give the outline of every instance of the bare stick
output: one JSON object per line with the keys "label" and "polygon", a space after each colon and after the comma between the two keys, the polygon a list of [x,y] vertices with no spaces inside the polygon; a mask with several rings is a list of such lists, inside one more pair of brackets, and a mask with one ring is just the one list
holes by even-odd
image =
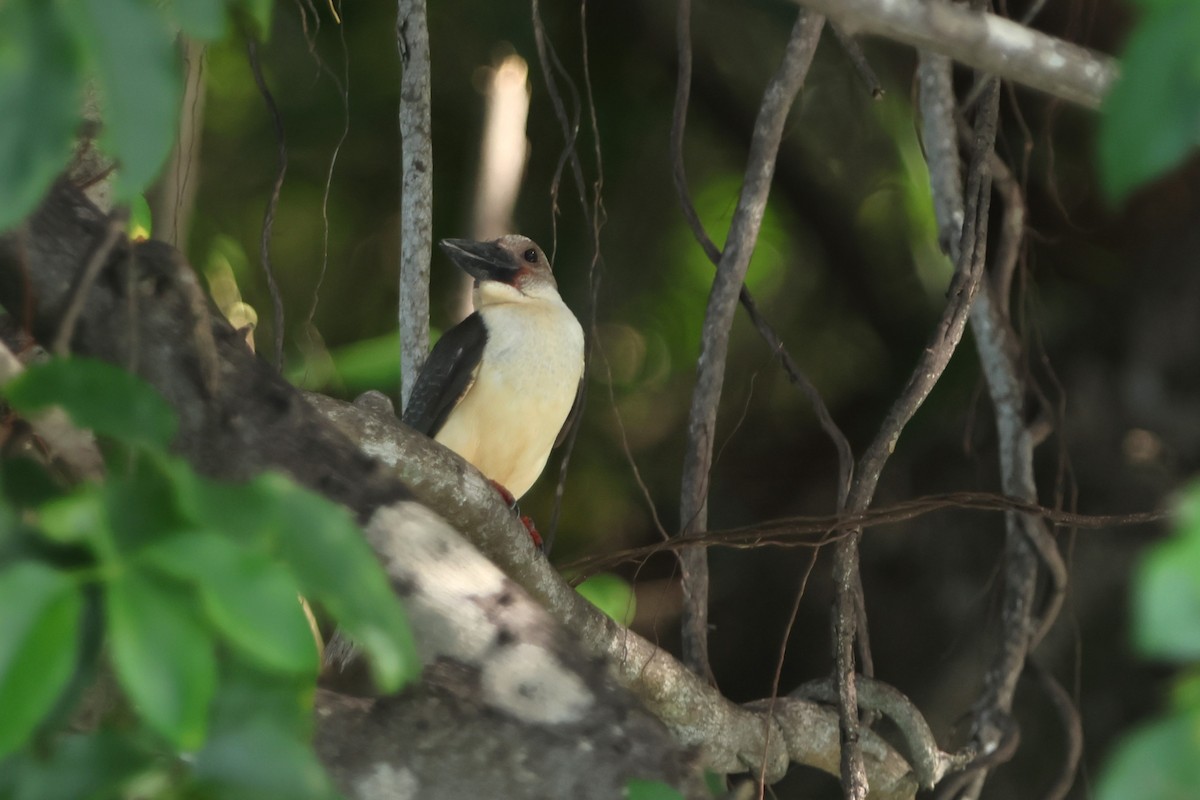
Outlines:
{"label": "bare stick", "polygon": [[849,33],[876,34],[923,49],[946,55],[962,63],[1090,108],[1097,108],[1116,78],[1117,68],[1114,59],[1030,29],[1003,17],[967,9],[943,0],[794,0],[814,11],[827,14]]}
{"label": "bare stick", "polygon": [[429,277],[432,243],[432,205],[433,201],[430,66],[430,51],[425,2],[421,0],[397,0],[397,40],[402,66],[400,90],[399,121],[401,140],[401,221],[399,307],[399,321],[401,344],[401,410],[405,405],[429,349]]}
{"label": "bare stick", "polygon": [[[793,28],[784,57],[764,94],[751,142],[745,180],[713,284],[703,325],[701,350],[688,424],[688,447],[684,462],[681,497],[681,520],[684,536],[707,528],[707,497],[717,413],[724,377],[730,325],[764,213],[784,125],[792,103],[804,80],[825,20],[819,16],[801,12]],[[704,548],[694,548],[681,553],[684,594],[684,651],[686,663],[700,674],[707,675],[707,563]]]}

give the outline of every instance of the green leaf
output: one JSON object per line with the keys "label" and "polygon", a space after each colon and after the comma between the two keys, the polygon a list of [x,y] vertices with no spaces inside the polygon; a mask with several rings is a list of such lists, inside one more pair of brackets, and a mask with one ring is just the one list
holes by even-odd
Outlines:
{"label": "green leaf", "polygon": [[73,543],[87,540],[106,527],[107,518],[103,494],[94,487],[84,486],[67,496],[48,502],[39,510],[38,519],[39,527],[48,538],[60,543]]}
{"label": "green leaf", "polygon": [[119,163],[113,192],[117,201],[126,203],[142,191],[160,171],[174,142],[181,98],[179,63],[170,27],[161,11],[147,0],[77,0],[80,24],[86,27],[80,33],[85,35],[103,99],[102,145]]}
{"label": "green leaf", "polygon": [[52,752],[43,755],[27,752],[0,767],[0,774],[12,780],[8,785],[0,778],[0,797],[15,797],[25,800],[110,800],[120,796],[119,789],[150,763],[150,755],[128,738],[112,732],[101,731],[93,734],[66,736],[56,743]]}
{"label": "green leaf", "polygon": [[1098,153],[1102,186],[1110,200],[1119,201],[1138,185],[1163,174],[1183,160],[1200,142],[1200,4],[1190,0],[1175,1],[1147,3],[1147,13],[1133,30],[1121,59],[1121,74],[1105,101],[1098,136]]}
{"label": "green leaf", "polygon": [[1140,728],[1125,738],[1109,758],[1098,783],[1097,800],[1128,800],[1133,797],[1150,800],[1194,797],[1200,782],[1200,714],[1194,713],[1173,715]]}
{"label": "green leaf", "polygon": [[1152,657],[1182,660],[1200,660],[1200,531],[1189,531],[1176,535],[1154,546],[1146,555],[1138,569],[1133,592],[1133,623],[1135,644],[1143,654]]}
{"label": "green leaf", "polygon": [[216,663],[211,635],[196,618],[189,594],[170,584],[135,572],[127,572],[107,585],[106,611],[112,657],[119,681],[144,719],[179,749],[192,750],[204,742],[208,711],[216,683]]}
{"label": "green leaf", "polygon": [[21,745],[51,708],[73,674],[79,649],[79,631],[82,601],[79,589],[65,574],[38,562],[25,561],[0,572],[0,710],[0,754],[9,752]]}
{"label": "green leaf", "polygon": [[0,4],[0,108],[7,109],[4,123],[0,125],[0,232],[10,229],[34,209],[69,159],[79,116],[82,80],[80,50],[61,14],[61,4],[44,0],[8,0]]}
{"label": "green leaf", "polygon": [[358,527],[345,509],[278,476],[265,476],[280,492],[282,530],[289,533],[282,554],[299,580],[303,594],[320,605],[335,618],[340,629],[362,648],[369,657],[373,678],[381,691],[391,693],[419,674],[420,662],[406,616],[384,573]]}
{"label": "green leaf", "polygon": [[115,546],[123,552],[131,552],[182,530],[188,530],[192,528],[179,506],[174,490],[180,470],[191,470],[182,461],[156,455],[147,455],[136,460],[124,474],[111,477],[103,487],[108,531]]}
{"label": "green leaf", "polygon": [[175,577],[193,581],[200,592],[206,615],[220,633],[246,657],[267,670],[315,676],[319,668],[319,658],[314,636],[301,607],[297,582],[288,570],[264,554],[240,547],[228,538],[210,530],[179,534],[144,550],[141,554],[149,563]]}
{"label": "green leaf", "polygon": [[309,745],[266,720],[257,720],[242,727],[214,737],[197,756],[193,769],[194,779],[200,787],[225,800],[331,800],[337,796],[328,778]]}
{"label": "green leaf", "polygon": [[26,414],[57,404],[63,407],[77,425],[91,429],[96,433],[153,449],[165,449],[174,435],[176,428],[175,416],[170,406],[151,386],[135,376],[107,363],[89,359],[71,358],[54,360],[31,367],[4,388],[4,394],[15,409]]}
{"label": "green leaf", "polygon": [[602,573],[589,578],[577,587],[578,593],[619,624],[626,626],[632,622],[636,612],[636,597],[630,584],[614,574]]}
{"label": "green leaf", "polygon": [[624,796],[630,800],[684,800],[684,794],[663,782],[638,779],[633,779],[628,782]]}

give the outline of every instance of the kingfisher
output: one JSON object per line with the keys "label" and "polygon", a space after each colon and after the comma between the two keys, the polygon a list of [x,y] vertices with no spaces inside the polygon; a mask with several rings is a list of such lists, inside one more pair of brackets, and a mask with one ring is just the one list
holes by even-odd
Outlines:
{"label": "kingfisher", "polygon": [[[452,450],[484,473],[512,509],[539,477],[552,451],[565,437],[582,398],[584,367],[584,335],[580,323],[560,296],[548,257],[534,241],[522,235],[507,235],[488,242],[446,238],[438,244],[450,260],[475,280],[472,294],[475,311],[439,338],[419,374],[402,417],[403,422]],[[528,516],[522,519],[539,549],[542,541]]]}

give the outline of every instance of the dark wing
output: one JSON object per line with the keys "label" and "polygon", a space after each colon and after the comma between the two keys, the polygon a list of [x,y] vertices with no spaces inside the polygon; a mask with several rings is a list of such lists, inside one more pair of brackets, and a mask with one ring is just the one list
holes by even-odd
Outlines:
{"label": "dark wing", "polygon": [[554,446],[556,448],[562,444],[566,439],[577,418],[582,410],[584,394],[584,380],[582,374],[581,376],[576,395],[571,408],[555,441]]}
{"label": "dark wing", "polygon": [[442,335],[433,348],[419,375],[402,418],[405,424],[431,437],[435,436],[445,422],[449,414],[474,383],[487,339],[486,329],[479,314],[473,313],[456,326]]}

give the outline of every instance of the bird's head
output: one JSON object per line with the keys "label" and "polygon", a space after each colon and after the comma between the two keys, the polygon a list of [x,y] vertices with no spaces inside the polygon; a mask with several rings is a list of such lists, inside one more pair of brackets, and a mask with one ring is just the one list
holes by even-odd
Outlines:
{"label": "bird's head", "polygon": [[547,256],[534,241],[525,236],[510,234],[488,242],[459,239],[444,239],[438,244],[454,263],[475,279],[475,302],[476,308],[495,303],[519,302],[533,299],[558,297],[557,285]]}

